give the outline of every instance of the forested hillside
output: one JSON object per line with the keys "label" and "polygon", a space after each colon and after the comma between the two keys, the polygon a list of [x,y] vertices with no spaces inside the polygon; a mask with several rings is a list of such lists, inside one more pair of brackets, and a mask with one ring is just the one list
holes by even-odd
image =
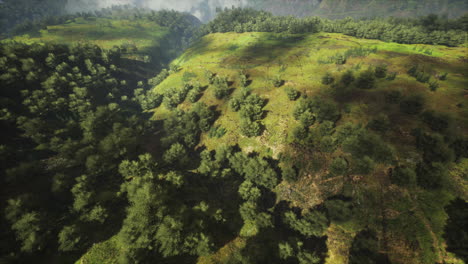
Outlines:
{"label": "forested hillside", "polygon": [[390,16],[399,17],[414,17],[432,14],[447,15],[452,18],[458,17],[464,15],[468,10],[468,2],[461,0],[394,0],[390,1],[384,0],[312,0],[314,1],[304,0],[283,1],[281,0],[248,0],[249,5],[255,8],[264,10],[281,15],[309,16],[314,15],[333,19],[349,17],[386,17]]}
{"label": "forested hillside", "polygon": [[173,11],[156,12],[118,7],[97,12],[54,17],[20,25],[0,44],[0,263],[67,263],[270,264],[346,264],[381,263],[405,264],[464,263],[468,260],[468,222],[468,103],[467,96],[468,78],[466,17],[450,19],[434,15],[408,19],[385,18],[332,20],[315,17],[280,17],[264,11],[236,8],[223,10],[211,23],[201,25],[193,16]]}

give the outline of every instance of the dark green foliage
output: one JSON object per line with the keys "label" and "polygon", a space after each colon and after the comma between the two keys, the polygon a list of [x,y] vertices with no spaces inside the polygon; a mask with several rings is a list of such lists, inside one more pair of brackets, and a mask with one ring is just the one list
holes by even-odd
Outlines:
{"label": "dark green foliage", "polygon": [[403,99],[400,103],[400,110],[404,113],[408,114],[409,115],[416,115],[423,111],[425,101],[423,97],[419,95],[413,95]]}
{"label": "dark green foliage", "polygon": [[454,140],[450,147],[454,150],[455,154],[457,159],[461,158],[465,158],[468,157],[468,138],[466,137],[464,138],[458,138]]}
{"label": "dark green foliage", "polygon": [[441,189],[447,187],[448,177],[448,173],[447,169],[444,164],[437,162],[430,163],[432,164],[422,163],[418,164],[416,171],[417,175],[417,181],[418,185],[424,188],[429,189]]}
{"label": "dark green foliage", "polygon": [[148,84],[152,86],[156,86],[163,82],[170,74],[168,70],[167,69],[163,69],[157,76],[149,80],[148,79]]}
{"label": "dark green foliage", "polygon": [[28,211],[24,204],[25,202],[22,198],[14,199],[8,200],[8,204],[5,210],[6,219],[11,223],[11,228],[14,232],[18,241],[22,244],[20,249],[22,252],[31,253],[43,250],[46,244],[46,230],[44,227],[44,223],[41,214],[35,211]]}
{"label": "dark green foliage", "polygon": [[344,158],[338,157],[336,158],[334,158],[329,167],[329,170],[332,175],[337,176],[344,175],[347,173],[348,169],[348,163]]}
{"label": "dark green foliage", "polygon": [[249,200],[254,201],[261,197],[261,190],[254,185],[251,181],[247,180],[246,179],[239,187],[239,195],[245,200]]}
{"label": "dark green foliage", "polygon": [[220,126],[215,126],[210,129],[208,135],[211,138],[219,138],[223,137],[226,133],[227,132],[226,129]]}
{"label": "dark green foliage", "polygon": [[374,231],[366,230],[359,233],[354,239],[350,249],[349,258],[349,264],[361,264],[370,263],[389,264],[391,263],[387,256],[379,252],[379,243],[376,235]]}
{"label": "dark green foliage", "polygon": [[258,11],[251,9],[234,8],[230,9],[226,9],[217,16],[214,20],[202,27],[201,34],[203,35],[218,32],[235,32],[239,33],[248,32],[273,32],[278,33],[282,32],[293,33],[317,32],[318,29],[319,19],[315,18],[307,18],[303,19],[292,17],[284,17],[274,16],[270,13],[263,11]]}
{"label": "dark green foliage", "polygon": [[428,29],[420,26],[420,18],[410,19],[387,18],[365,19],[358,19],[346,18],[338,20],[331,20],[323,19],[321,26],[322,31],[334,33],[341,33],[359,38],[379,39],[384,41],[411,44],[419,43],[424,44],[435,44],[451,46],[457,46],[464,42],[463,37],[459,36],[466,30],[460,25],[463,25],[463,17],[458,20],[454,20],[450,23],[441,23],[439,27],[430,28]]}
{"label": "dark green foliage", "polygon": [[429,83],[429,87],[431,91],[436,91],[439,87],[439,83],[436,81],[431,82]]}
{"label": "dark green foliage", "polygon": [[329,200],[325,202],[325,206],[327,210],[328,214],[330,220],[337,223],[342,223],[347,221],[351,219],[353,215],[353,210],[351,202],[337,199],[333,199],[335,200]]}
{"label": "dark green foliage", "polygon": [[413,65],[408,71],[408,75],[412,76],[412,77],[416,78],[416,80],[422,83],[426,83],[429,82],[430,76],[430,75],[425,72],[423,68],[422,68],[418,65]]}
{"label": "dark green foliage", "polygon": [[202,94],[201,88],[200,88],[199,84],[197,84],[189,91],[187,97],[189,102],[194,103],[195,103],[201,98]]}
{"label": "dark green foliage", "polygon": [[240,110],[242,105],[242,101],[240,99],[236,98],[232,98],[229,102],[230,107],[232,110],[232,111],[236,112]]}
{"label": "dark green foliage", "polygon": [[376,118],[372,120],[368,123],[368,127],[373,130],[383,133],[389,130],[391,126],[391,124],[389,118],[384,114],[379,114]]}
{"label": "dark green foliage", "polygon": [[[340,114],[337,106],[334,102],[327,100],[323,100],[315,98],[313,99],[302,99],[298,104],[294,110],[293,114],[296,120],[300,120],[304,113],[310,113],[315,116],[319,122],[330,121],[334,122],[338,119]],[[310,114],[305,114],[308,115]]]}
{"label": "dark green foliage", "polygon": [[[104,224],[112,217],[119,217],[122,212],[114,207],[121,201],[115,197],[120,181],[117,175],[117,167],[121,160],[136,155],[149,125],[141,116],[142,110],[152,109],[160,103],[159,95],[145,91],[144,83],[123,74],[120,50],[104,50],[94,45],[81,45],[67,46],[46,44],[42,45],[28,45],[12,42],[1,46],[0,57],[8,54],[7,67],[21,69],[8,79],[0,78],[2,89],[0,101],[8,101],[6,119],[1,121],[2,132],[10,141],[1,140],[0,145],[13,146],[7,148],[15,159],[7,157],[7,166],[2,166],[0,174],[7,176],[8,184],[3,188],[17,190],[7,194],[11,197],[27,194],[33,202],[21,212],[11,215],[10,226],[23,248],[10,249],[21,258],[21,251],[47,255],[53,252],[82,250],[98,237],[114,231],[114,226]],[[110,209],[115,213],[110,216]]]}
{"label": "dark green foliage", "polygon": [[180,166],[184,166],[188,161],[188,158],[186,149],[181,144],[177,143],[175,143],[164,153],[163,158],[163,159],[166,163]]}
{"label": "dark green foliage", "polygon": [[229,88],[227,78],[218,76],[217,75],[214,79],[213,84],[215,86],[214,91],[215,97],[218,99],[222,99],[228,96],[229,94]]}
{"label": "dark green foliage", "polygon": [[352,71],[348,70],[341,76],[340,83],[346,86],[348,86],[352,83],[353,83],[355,79],[354,75]]}
{"label": "dark green foliage", "polygon": [[275,88],[276,87],[277,88],[282,86],[285,82],[286,81],[282,80],[280,76],[276,76],[273,80],[273,84]]}
{"label": "dark green foliage", "polygon": [[398,166],[392,171],[391,178],[392,183],[396,184],[400,186],[409,187],[414,187],[416,184],[417,177],[414,169],[410,167],[400,166]]}
{"label": "dark green foliage", "polygon": [[243,135],[247,137],[253,137],[260,136],[262,129],[260,125],[257,121],[252,121],[244,119],[242,119],[240,125],[240,130]]}
{"label": "dark green foliage", "polygon": [[282,178],[286,181],[291,183],[297,181],[298,177],[298,174],[295,168],[293,167],[288,167],[290,166],[283,168],[282,169]]}
{"label": "dark green foliage", "polygon": [[300,142],[303,140],[307,138],[308,132],[307,128],[302,125],[301,125],[294,127],[292,130],[291,135],[293,139],[294,140]]}
{"label": "dark green foliage", "polygon": [[215,112],[203,103],[196,103],[190,112],[186,112],[177,110],[164,121],[164,129],[171,132],[161,139],[162,144],[167,147],[177,142],[182,143],[188,147],[191,148],[198,144],[199,137],[201,132],[208,132],[215,118]]}
{"label": "dark green foliage", "polygon": [[234,112],[239,110],[239,115],[241,118],[240,124],[240,128],[241,132],[244,136],[251,137],[259,136],[262,131],[262,127],[258,121],[264,118],[264,113],[263,108],[265,104],[265,100],[255,94],[251,94],[247,91],[244,91],[241,97],[232,98],[230,102],[230,106]]}
{"label": "dark green foliage", "polygon": [[448,129],[451,123],[451,117],[444,113],[440,113],[433,111],[426,111],[422,113],[421,117],[424,123],[425,123],[434,131],[438,132],[442,132]]}
{"label": "dark green foliage", "polygon": [[468,232],[465,227],[468,226],[468,203],[460,198],[458,198],[453,201],[446,207],[446,211],[449,217],[445,226],[444,238],[446,239],[447,243],[447,250],[454,253],[465,262],[468,261],[468,251],[466,248],[468,241]]}
{"label": "dark green foliage", "polygon": [[285,212],[283,216],[283,222],[287,224],[292,229],[307,237],[313,237],[311,236],[319,237],[323,236],[327,226],[328,225],[326,216],[321,212],[317,210],[314,210],[303,213],[300,218],[292,211]]}
{"label": "dark green foliage", "polygon": [[385,101],[390,104],[395,104],[399,103],[403,96],[402,96],[401,92],[396,90],[392,90],[385,93]]}
{"label": "dark green foliage", "polygon": [[378,162],[387,163],[391,163],[393,160],[393,149],[386,144],[379,136],[364,130],[361,130],[346,139],[343,143],[343,149],[353,155],[353,158],[361,159],[367,156]]}
{"label": "dark green foliage", "polygon": [[364,89],[372,89],[376,88],[376,81],[374,71],[373,71],[370,69],[360,73],[359,77],[357,79],[355,84],[357,88]]}
{"label": "dark green foliage", "polygon": [[260,157],[256,157],[248,158],[242,153],[237,153],[234,157],[229,160],[236,171],[241,174],[247,179],[259,185],[271,190],[277,185],[278,177],[276,172],[268,162],[268,161]]}
{"label": "dark green foliage", "polygon": [[300,115],[299,120],[304,127],[308,127],[314,124],[316,119],[315,116],[315,115],[308,111],[305,111]]}
{"label": "dark green foliage", "polygon": [[438,78],[439,80],[443,81],[447,80],[448,73],[446,72],[444,73],[439,75]]}
{"label": "dark green foliage", "polygon": [[285,91],[290,101],[294,101],[298,99],[300,96],[300,92],[293,88],[288,87],[284,89],[286,90]]}
{"label": "dark green foliage", "polygon": [[320,263],[321,259],[317,255],[316,253],[308,251],[309,250],[304,249],[304,243],[296,238],[289,238],[287,242],[281,242],[278,244],[279,254],[280,258],[286,261],[291,261],[296,258],[299,264],[316,264]]}
{"label": "dark green foliage", "polygon": [[391,73],[387,74],[387,76],[386,80],[392,81],[393,79],[394,81],[397,75],[397,72],[389,72]]}
{"label": "dark green foliage", "polygon": [[415,138],[416,142],[416,147],[423,152],[423,159],[428,163],[436,162],[440,162],[444,163],[452,161],[454,158],[454,152],[447,144],[442,136],[438,134],[425,133],[418,129],[417,129],[412,132],[412,134]]}
{"label": "dark green foliage", "polygon": [[140,105],[143,110],[151,110],[160,106],[163,100],[163,95],[157,93],[153,90],[149,90],[145,93],[143,89],[139,88],[134,91],[134,95],[135,99]]}
{"label": "dark green foliage", "polygon": [[244,104],[241,109],[239,113],[240,117],[243,119],[251,121],[254,121],[262,119],[263,113],[263,106],[258,104]]}
{"label": "dark green foliage", "polygon": [[65,226],[60,232],[58,236],[59,246],[59,250],[65,252],[69,251],[73,251],[79,249],[79,245],[82,240],[81,236],[80,235],[80,230],[78,230],[77,226],[71,225],[73,226]]}
{"label": "dark green foliage", "polygon": [[331,74],[327,72],[322,78],[322,84],[327,85],[329,85],[333,83],[334,82],[334,78]]}
{"label": "dark green foliage", "polygon": [[387,77],[387,65],[380,65],[375,68],[375,77],[379,78],[383,78]]}
{"label": "dark green foliage", "polygon": [[242,74],[241,72],[240,77],[240,84],[242,88],[244,88],[248,86],[249,84],[248,76],[246,74]]}
{"label": "dark green foliage", "polygon": [[375,163],[370,157],[366,156],[363,157],[358,159],[356,159],[354,160],[352,166],[353,164],[353,170],[352,168],[353,173],[364,175],[371,173],[374,169],[375,165]]}

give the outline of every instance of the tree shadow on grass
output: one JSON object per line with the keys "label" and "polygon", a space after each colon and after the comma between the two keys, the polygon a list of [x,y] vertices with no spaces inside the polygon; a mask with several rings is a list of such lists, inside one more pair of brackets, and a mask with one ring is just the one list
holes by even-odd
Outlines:
{"label": "tree shadow on grass", "polygon": [[287,52],[293,48],[299,46],[304,43],[306,36],[305,34],[280,34],[272,35],[274,34],[265,36],[262,38],[257,38],[255,42],[248,46],[242,49],[235,55],[225,58],[222,62],[223,65],[242,65],[242,67],[255,67],[258,65],[267,64],[271,63],[281,57]]}

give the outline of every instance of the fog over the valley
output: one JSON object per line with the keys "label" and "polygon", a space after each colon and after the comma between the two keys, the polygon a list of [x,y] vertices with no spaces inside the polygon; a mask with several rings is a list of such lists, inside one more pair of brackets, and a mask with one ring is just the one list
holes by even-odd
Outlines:
{"label": "fog over the valley", "polygon": [[235,6],[242,6],[246,5],[247,0],[72,0],[68,1],[67,8],[68,12],[89,11],[109,7],[115,5],[131,5],[142,8],[150,8],[155,10],[166,9],[171,9],[184,12],[190,12],[201,20],[206,21],[214,17],[216,8],[221,6],[221,8]]}

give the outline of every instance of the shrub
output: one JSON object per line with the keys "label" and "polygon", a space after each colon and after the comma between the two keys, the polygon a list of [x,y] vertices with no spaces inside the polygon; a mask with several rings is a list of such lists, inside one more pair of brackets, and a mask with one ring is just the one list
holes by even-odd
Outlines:
{"label": "shrub", "polygon": [[373,171],[375,166],[375,162],[369,157],[367,156],[363,156],[365,157],[359,158],[354,160],[353,167],[353,173],[364,175],[371,173]]}
{"label": "shrub", "polygon": [[438,78],[439,80],[444,81],[447,79],[448,73],[446,72],[444,73],[439,75]]}
{"label": "shrub", "polygon": [[219,138],[223,137],[226,133],[227,132],[226,129],[220,126],[215,126],[217,127],[212,127],[209,131],[208,136],[211,138]]}
{"label": "shrub", "polygon": [[411,168],[407,167],[399,166],[394,169],[392,173],[391,178],[392,183],[393,183],[399,186],[404,186],[408,187],[416,185],[417,177],[415,170]]}
{"label": "shrub", "polygon": [[325,202],[325,206],[327,210],[329,218],[333,221],[338,223],[342,223],[347,221],[350,220],[353,215],[352,205],[351,202],[344,201],[336,199],[334,200],[329,200]]}
{"label": "shrub", "polygon": [[350,83],[354,82],[355,78],[352,71],[351,70],[347,70],[341,77],[340,82],[341,83],[346,86],[352,84]]}
{"label": "shrub", "polygon": [[346,173],[348,169],[348,163],[344,158],[338,157],[336,158],[334,158],[330,165],[329,170],[331,174],[337,176],[346,174]]}
{"label": "shrub", "polygon": [[376,86],[376,81],[374,73],[371,69],[368,69],[360,74],[356,81],[356,86],[361,89],[374,89]]}
{"label": "shrub", "polygon": [[376,118],[372,120],[368,123],[368,127],[373,130],[380,132],[385,132],[389,130],[391,125],[388,116],[384,114],[379,114]]}
{"label": "shrub", "polygon": [[201,92],[200,91],[196,89],[193,89],[188,93],[187,98],[191,103],[195,103],[199,100],[201,96]]}
{"label": "shrub", "polygon": [[276,76],[273,80],[273,83],[274,87],[278,87],[277,88],[282,86],[285,83],[284,80],[282,80],[280,76]]}
{"label": "shrub", "polygon": [[436,81],[434,81],[430,83],[429,86],[430,90],[432,91],[436,91],[439,87],[439,83]]}
{"label": "shrub", "polygon": [[251,137],[259,136],[261,133],[261,127],[258,122],[253,122],[249,120],[243,119],[242,119],[240,123],[240,128],[241,132],[244,136]]}
{"label": "shrub", "polygon": [[301,141],[307,138],[308,131],[307,128],[302,125],[300,125],[292,129],[291,135],[293,139],[293,140],[297,141]]}
{"label": "shrub", "polygon": [[423,122],[427,124],[432,130],[439,132],[445,131],[449,126],[451,121],[451,119],[447,114],[434,112],[435,111],[425,111],[421,116]]}
{"label": "shrub", "polygon": [[236,98],[232,98],[229,102],[229,105],[231,109],[235,112],[239,111],[241,108],[242,104],[240,99]]}
{"label": "shrub", "polygon": [[305,111],[307,112],[302,113],[300,117],[299,116],[299,120],[303,126],[308,127],[314,124],[316,119],[314,115],[309,111]]}
{"label": "shrub", "polygon": [[255,104],[246,104],[242,106],[239,113],[241,117],[241,118],[251,120],[249,121],[254,121],[262,119],[263,113],[263,107],[259,105]]}
{"label": "shrub", "polygon": [[299,93],[296,89],[288,87],[288,88],[285,89],[287,95],[289,99],[289,100],[293,101],[297,100],[300,96],[300,91]]}
{"label": "shrub", "polygon": [[413,95],[401,101],[400,106],[400,110],[404,113],[411,115],[415,115],[420,113],[423,109],[424,105],[424,100],[422,96],[418,95]]}
{"label": "shrub", "polygon": [[417,181],[418,185],[426,189],[440,189],[446,187],[448,179],[448,170],[442,163],[434,162],[430,164],[424,163],[418,164],[417,171]]}
{"label": "shrub", "polygon": [[385,100],[386,102],[391,104],[395,104],[400,102],[402,98],[402,95],[400,91],[393,90],[388,92],[385,95]]}
{"label": "shrub", "polygon": [[388,74],[386,80],[392,81],[393,79],[394,81],[397,75],[397,72],[392,72]]}
{"label": "shrub", "polygon": [[329,85],[333,83],[334,82],[334,78],[331,74],[327,72],[322,78],[322,84],[327,85]]}
{"label": "shrub", "polygon": [[385,78],[387,75],[387,66],[385,65],[380,65],[375,68],[375,77],[380,78]]}
{"label": "shrub", "polygon": [[290,183],[293,182],[297,181],[298,177],[298,174],[294,167],[285,167],[287,168],[282,168],[282,176],[284,180]]}

